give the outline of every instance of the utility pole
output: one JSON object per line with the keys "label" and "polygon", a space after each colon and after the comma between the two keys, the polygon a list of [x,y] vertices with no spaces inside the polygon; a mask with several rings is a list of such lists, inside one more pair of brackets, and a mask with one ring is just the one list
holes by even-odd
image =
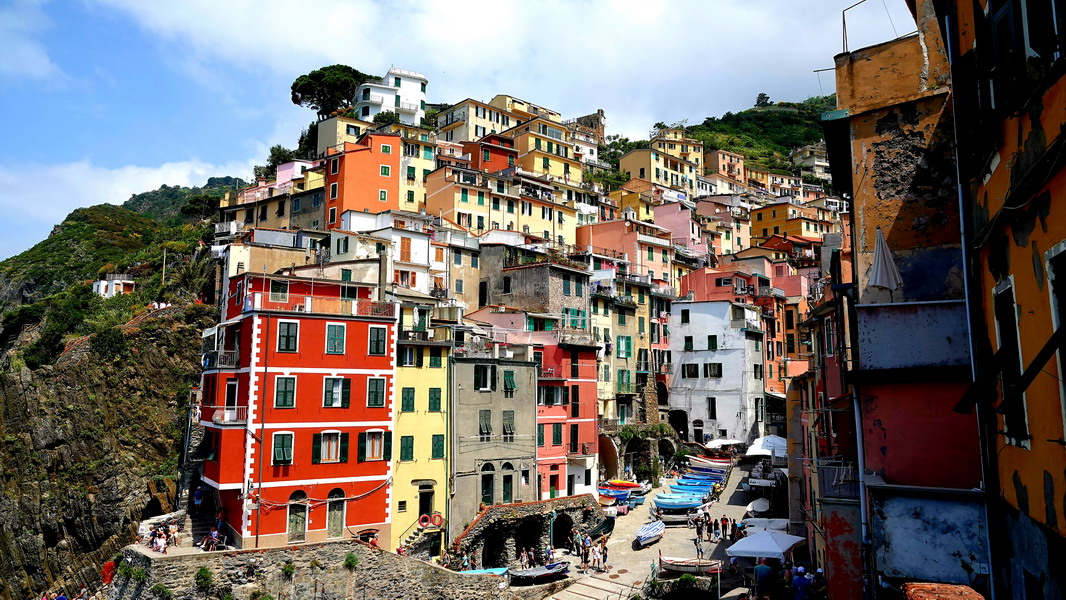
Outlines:
{"label": "utility pole", "polygon": [[167,252],[168,248],[164,244],[164,252],[162,272],[162,284],[165,288],[166,265],[167,257]]}

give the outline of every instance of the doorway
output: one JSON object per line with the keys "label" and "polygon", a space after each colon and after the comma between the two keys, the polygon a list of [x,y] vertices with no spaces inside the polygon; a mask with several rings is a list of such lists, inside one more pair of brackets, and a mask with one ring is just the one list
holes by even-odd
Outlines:
{"label": "doorway", "polygon": [[566,514],[557,514],[552,522],[551,533],[551,545],[555,548],[568,548],[571,546],[570,539],[572,530],[574,526],[572,518]]}
{"label": "doorway", "polygon": [[327,536],[330,538],[338,538],[343,537],[345,508],[344,492],[340,489],[334,489],[328,494],[327,519]]}
{"label": "doorway", "polygon": [[294,492],[290,495],[288,509],[288,523],[287,534],[288,542],[301,542],[305,541],[307,525],[307,504],[306,506],[307,494],[299,490]]}
{"label": "doorway", "polygon": [[481,502],[488,506],[494,504],[494,467],[490,464],[484,464],[481,470]]}
{"label": "doorway", "polygon": [[502,465],[503,476],[502,477],[502,501],[505,505],[513,502],[513,473],[514,469],[512,463],[507,462]]}
{"label": "doorway", "polygon": [[419,515],[432,515],[434,511],[434,490],[432,485],[419,485]]}
{"label": "doorway", "polygon": [[567,476],[567,495],[572,497],[575,493],[576,485],[576,480],[575,475],[571,474]]}
{"label": "doorway", "polygon": [[228,379],[226,386],[226,391],[224,415],[226,421],[228,422],[236,420],[236,416],[238,399],[238,380],[234,379]]}
{"label": "doorway", "polygon": [[485,307],[488,303],[488,281],[480,281],[478,289],[478,308]]}

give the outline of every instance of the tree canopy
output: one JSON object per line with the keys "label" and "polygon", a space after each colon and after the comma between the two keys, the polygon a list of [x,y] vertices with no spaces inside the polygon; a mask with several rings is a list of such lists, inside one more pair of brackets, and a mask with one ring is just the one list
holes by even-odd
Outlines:
{"label": "tree canopy", "polygon": [[286,148],[280,145],[275,145],[270,148],[267,163],[265,166],[258,165],[253,168],[254,179],[259,180],[259,179],[272,180],[275,176],[276,170],[279,165],[295,160],[297,157],[295,151]]}
{"label": "tree canopy", "polygon": [[398,113],[391,111],[382,111],[375,115],[372,122],[376,124],[384,125],[393,124],[401,123]]}
{"label": "tree canopy", "polygon": [[295,79],[291,87],[291,99],[294,104],[311,108],[316,111],[320,120],[324,120],[333,111],[352,105],[359,86],[376,77],[361,72],[347,65],[336,64],[314,70]]}

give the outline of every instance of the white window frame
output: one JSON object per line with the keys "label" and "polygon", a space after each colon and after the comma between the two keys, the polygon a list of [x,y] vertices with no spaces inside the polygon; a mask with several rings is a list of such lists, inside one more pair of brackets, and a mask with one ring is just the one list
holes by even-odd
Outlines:
{"label": "white window frame", "polygon": [[[388,356],[389,350],[388,327],[384,326],[369,326],[367,334],[367,356]],[[369,333],[377,328],[385,331],[385,348],[382,354],[371,353],[371,343],[372,337]]]}
{"label": "white window frame", "polygon": [[[323,408],[342,408],[343,404],[340,397],[343,391],[343,381],[345,377],[333,374],[328,374],[323,377],[322,392],[321,398]],[[334,394],[335,402],[334,404],[326,404],[326,392],[328,388],[330,380],[335,380],[340,382],[340,387],[338,392]]]}
{"label": "white window frame", "polygon": [[[346,338],[347,334],[346,327],[346,323],[340,322],[330,322],[326,321],[325,328],[324,345],[323,350],[326,355],[337,356],[346,354]],[[329,352],[328,343],[329,345],[329,330],[330,326],[339,326],[342,330],[342,347],[340,353]],[[347,288],[352,286],[343,286]]]}
{"label": "white window frame", "polygon": [[[368,377],[366,380],[366,391],[365,406],[368,408],[382,408],[387,407],[388,399],[387,401],[388,389],[388,380],[384,377]],[[381,406],[373,406],[369,404],[370,400],[371,387],[370,382],[374,380],[380,380],[383,382],[382,393],[382,402]]]}
{"label": "white window frame", "polygon": [[339,186],[338,182],[331,182],[329,190],[329,196],[330,200],[338,198],[338,194]]}
{"label": "white window frame", "polygon": [[[338,430],[325,430],[321,432],[320,442],[319,463],[324,464],[333,464],[340,463],[340,452],[341,436],[342,432]],[[336,457],[330,460],[326,460],[325,450],[326,446],[325,441],[325,437],[327,434],[332,435],[336,435]]]}
{"label": "white window frame", "polygon": [[[274,376],[274,396],[271,408],[283,410],[294,409],[296,408],[296,402],[297,378],[295,375],[283,374],[279,374]],[[277,403],[278,399],[278,389],[279,391],[278,380],[283,379],[293,379],[293,405],[290,407],[279,407]]]}
{"label": "white window frame", "polygon": [[379,176],[391,177],[391,166],[383,164],[379,166]]}
{"label": "white window frame", "polygon": [[[1002,347],[999,321],[995,314],[995,300],[999,294],[1009,291],[1014,302],[1014,318],[1017,331],[1016,337],[1018,341],[1017,351],[1020,371],[1025,372],[1025,360],[1022,345],[1022,339],[1020,323],[1020,317],[1018,310],[1015,281],[1013,273],[992,288],[990,302],[993,309],[992,313],[996,338],[996,352]],[[1032,430],[1030,422],[1027,401],[1028,391],[1024,391],[1021,398],[1023,413],[1025,418],[1026,432],[1030,435],[1030,439],[1012,441],[1011,433],[1004,433],[1004,441],[1009,445],[1030,450],[1032,446]],[[1006,432],[1006,414],[1003,418],[1003,428]]]}
{"label": "white window frame", "polygon": [[[292,319],[279,319],[277,329],[275,333],[275,342],[274,347],[276,353],[282,353],[286,354],[293,353],[299,353],[300,349],[300,320]],[[280,335],[281,329],[280,325],[283,323],[295,323],[297,326],[296,345],[296,349],[291,351],[287,350],[283,351],[279,349],[280,345]]]}
{"label": "white window frame", "polygon": [[391,154],[392,152],[392,146],[388,144],[381,144],[380,148],[380,152],[383,154]]}
{"label": "white window frame", "polygon": [[378,198],[379,202],[388,202],[388,191],[384,189],[379,189],[378,194]]}
{"label": "white window frame", "polygon": [[[1066,250],[1066,241],[1062,241],[1045,252],[1045,270],[1048,280],[1049,309],[1051,313],[1052,330],[1056,332],[1061,325],[1058,320],[1058,316],[1056,308],[1056,298],[1054,293],[1053,284],[1056,276],[1050,261]],[[1059,374],[1060,403],[1064,438],[1066,438],[1066,382],[1062,376],[1064,360],[1061,352],[1056,352],[1057,373]],[[1057,276],[1066,277],[1066,273],[1062,273]],[[1066,303],[1066,298],[1061,298],[1062,303]]]}
{"label": "white window frame", "polygon": [[[375,461],[384,461],[384,440],[385,430],[381,429],[370,429],[365,431],[366,436],[365,459],[366,462]],[[371,436],[375,434],[380,435],[380,441],[378,456],[372,456],[370,451],[372,446],[371,441]]]}
{"label": "white window frame", "polygon": [[[274,431],[271,436],[271,442],[270,455],[271,465],[284,466],[292,466],[296,464],[295,458],[296,456],[296,440],[294,431]],[[275,462],[275,448],[277,447],[276,440],[278,435],[290,435],[292,442],[291,446],[292,450],[292,460],[286,465]]]}

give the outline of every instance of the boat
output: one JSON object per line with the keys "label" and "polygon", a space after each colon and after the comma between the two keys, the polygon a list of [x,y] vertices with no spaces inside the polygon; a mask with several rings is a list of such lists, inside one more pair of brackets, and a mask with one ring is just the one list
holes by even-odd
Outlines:
{"label": "boat", "polygon": [[601,495],[598,498],[598,502],[600,506],[606,507],[611,506],[617,503],[617,498]]}
{"label": "boat", "polygon": [[724,475],[727,469],[723,468],[709,466],[697,465],[691,465],[685,469],[692,472],[714,474],[720,475]]}
{"label": "boat", "polygon": [[667,557],[660,555],[659,560],[660,569],[676,572],[698,574],[703,574],[720,573],[722,570],[722,560]]}
{"label": "boat", "polygon": [[716,482],[705,480],[679,479],[670,485],[679,487],[699,489],[708,490],[712,488]]}
{"label": "boat", "polygon": [[630,503],[635,506],[644,505],[646,498],[643,496],[631,496],[629,500]]}
{"label": "boat", "polygon": [[647,546],[661,539],[665,531],[665,524],[660,520],[655,520],[640,527],[635,534],[637,542],[641,546]]}
{"label": "boat", "polygon": [[606,496],[614,498],[621,501],[627,500],[630,494],[630,490],[617,490],[603,487],[599,487],[599,494],[602,496]]}
{"label": "boat", "polygon": [[660,495],[654,499],[654,507],[665,509],[691,509],[699,507],[703,505],[702,497],[697,496],[685,496],[673,498]]}
{"label": "boat", "polygon": [[619,489],[627,489],[638,488],[642,487],[642,484],[635,482],[623,480],[614,479],[606,482],[603,486],[610,486]]}
{"label": "boat", "polygon": [[682,480],[703,482],[712,483],[720,482],[724,480],[724,476],[716,474],[700,473],[691,472],[691,473],[682,473],[676,480]]}
{"label": "boat", "polygon": [[510,578],[512,583],[519,582],[532,584],[554,579],[561,576],[566,576],[569,572],[570,562],[563,561],[549,564],[529,569],[514,571],[510,571]]}
{"label": "boat", "polygon": [[707,471],[700,471],[688,469],[680,472],[679,477],[692,478],[715,479],[725,479],[725,473],[719,473]]}
{"label": "boat", "polygon": [[688,456],[690,464],[696,464],[719,465],[730,466],[734,463],[732,459],[694,456]]}
{"label": "boat", "polygon": [[458,571],[458,573],[469,575],[491,575],[500,576],[504,575],[509,571],[509,567],[502,567],[500,568],[481,569],[462,571]]}
{"label": "boat", "polygon": [[670,485],[669,489],[672,494],[683,494],[705,496],[709,495],[709,490],[701,488],[696,488]]}

